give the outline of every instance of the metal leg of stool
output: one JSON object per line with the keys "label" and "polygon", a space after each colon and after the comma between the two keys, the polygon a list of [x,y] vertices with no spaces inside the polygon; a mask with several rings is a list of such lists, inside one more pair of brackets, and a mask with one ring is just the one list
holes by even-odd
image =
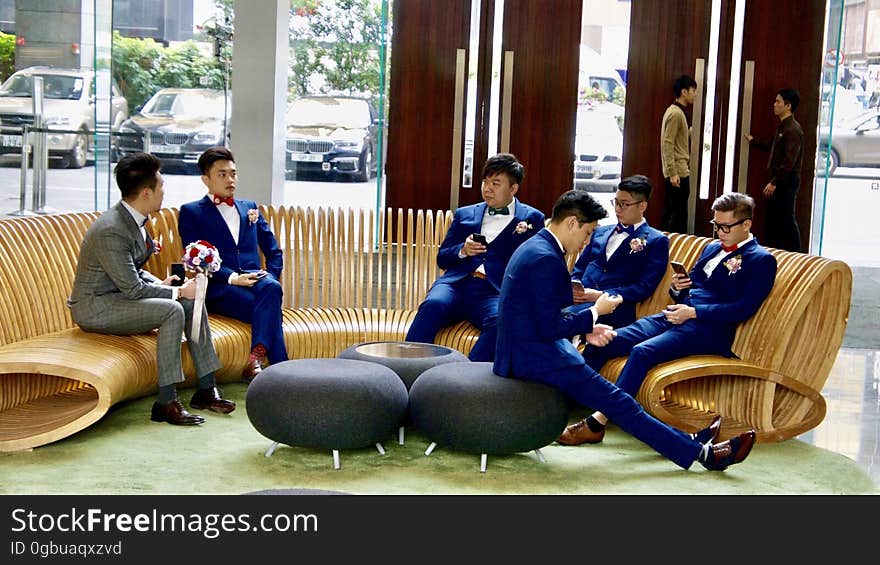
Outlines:
{"label": "metal leg of stool", "polygon": [[399,428],[398,439],[399,445],[404,445],[405,426],[400,426]]}
{"label": "metal leg of stool", "polygon": [[341,466],[340,464],[339,451],[337,450],[332,450],[334,469],[338,470]]}
{"label": "metal leg of stool", "polygon": [[376,443],[375,445],[380,455],[385,455],[385,451],[381,443]]}
{"label": "metal leg of stool", "polygon": [[538,460],[542,463],[546,463],[546,461],[539,447],[534,450]]}
{"label": "metal leg of stool", "polygon": [[480,466],[480,470],[481,474],[486,472],[487,460],[487,454],[482,452],[481,457]]}
{"label": "metal leg of stool", "polygon": [[436,442],[432,442],[428,447],[425,452],[425,456],[429,456],[436,446],[437,445]]}
{"label": "metal leg of stool", "polygon": [[271,457],[275,450],[278,446],[280,442],[273,442],[271,446],[268,449],[265,454],[265,457]]}

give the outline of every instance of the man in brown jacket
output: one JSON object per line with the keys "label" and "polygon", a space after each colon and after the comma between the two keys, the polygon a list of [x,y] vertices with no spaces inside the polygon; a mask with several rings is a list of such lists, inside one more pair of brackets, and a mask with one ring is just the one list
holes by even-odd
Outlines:
{"label": "man in brown jacket", "polygon": [[661,225],[661,229],[671,232],[688,233],[689,165],[690,150],[689,139],[689,127],[684,110],[693,103],[697,93],[697,82],[689,75],[682,75],[674,80],[673,88],[675,99],[664,113],[661,126],[661,155],[662,171],[665,181],[665,202]]}

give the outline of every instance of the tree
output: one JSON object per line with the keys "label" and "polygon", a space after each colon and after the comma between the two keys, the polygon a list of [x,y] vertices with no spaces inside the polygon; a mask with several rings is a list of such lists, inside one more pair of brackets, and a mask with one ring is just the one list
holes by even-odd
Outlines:
{"label": "tree", "polygon": [[13,35],[0,32],[0,82],[5,81],[15,70],[14,66],[15,52],[15,36]]}

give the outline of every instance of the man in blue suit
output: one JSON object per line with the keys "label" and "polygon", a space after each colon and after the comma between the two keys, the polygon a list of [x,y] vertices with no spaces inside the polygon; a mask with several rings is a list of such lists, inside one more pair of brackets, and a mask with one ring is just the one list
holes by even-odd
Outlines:
{"label": "man in blue suit", "polygon": [[[252,332],[250,357],[242,375],[244,381],[249,382],[260,372],[265,358],[271,363],[278,363],[288,359],[282,328],[281,302],[283,293],[279,281],[283,265],[282,253],[273,234],[254,201],[233,198],[236,187],[236,168],[233,155],[226,147],[214,147],[205,151],[198,160],[202,180],[208,189],[208,194],[200,200],[182,205],[178,219],[178,230],[184,246],[195,240],[205,240],[217,247],[222,263],[220,270],[210,278],[206,298],[206,305],[209,312],[228,316],[251,324]],[[265,258],[266,266],[265,272],[261,267],[260,250]]]}
{"label": "man in blue suit", "polygon": [[706,428],[693,436],[671,427],[649,415],[630,394],[606,380],[589,366],[567,338],[575,334],[586,334],[587,343],[598,345],[613,343],[614,331],[609,326],[595,323],[597,317],[612,312],[622,299],[603,293],[590,308],[574,313],[565,308],[572,300],[570,279],[564,256],[579,249],[607,213],[588,193],[572,190],[563,194],[554,205],[550,224],[518,249],[512,256],[504,276],[499,300],[497,350],[493,369],[497,375],[540,382],[555,388],[576,402],[598,408],[610,415],[621,428],[686,470],[696,460],[709,470],[721,470],[746,458],[754,444],[755,432],[751,430],[724,442],[713,443],[718,430],[717,426]]}
{"label": "man in blue suit", "polygon": [[[445,271],[434,283],[420,306],[406,337],[407,341],[432,343],[441,328],[466,319],[481,330],[481,334],[468,356],[473,361],[493,361],[495,348],[498,296],[504,271],[511,255],[520,245],[542,229],[545,215],[538,210],[522,203],[515,196],[524,177],[523,167],[512,154],[500,153],[489,158],[483,168],[481,191],[484,202],[460,208],[455,212],[453,220],[437,254],[437,265]],[[482,243],[473,237],[477,233],[485,238]]]}
{"label": "man in blue suit", "polygon": [[589,244],[580,255],[572,272],[573,310],[578,311],[590,307],[603,292],[623,297],[623,301],[612,313],[599,318],[598,322],[617,328],[625,326],[635,321],[637,304],[652,295],[667,270],[669,257],[669,238],[661,232],[649,226],[644,216],[652,190],[650,180],[644,175],[634,175],[624,179],[620,182],[613,202],[618,223],[597,228]]}
{"label": "man in blue suit", "polygon": [[[589,366],[598,371],[611,358],[629,355],[616,384],[632,396],[636,395],[649,369],[661,363],[691,355],[708,354],[733,356],[731,349],[738,325],[756,313],[773,287],[777,268],[777,261],[750,233],[754,208],[754,200],[745,194],[729,193],[717,198],[713,204],[714,217],[712,223],[719,240],[706,246],[689,276],[675,274],[670,291],[675,303],[661,313],[643,318],[617,331],[617,336],[606,346],[587,345],[583,354]],[[601,443],[609,416],[600,410],[584,420],[569,427],[560,439],[560,444]]]}

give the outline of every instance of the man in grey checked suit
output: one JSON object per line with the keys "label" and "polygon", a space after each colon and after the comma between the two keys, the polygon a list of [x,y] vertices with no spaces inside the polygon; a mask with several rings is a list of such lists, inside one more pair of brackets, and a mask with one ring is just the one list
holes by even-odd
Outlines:
{"label": "man in grey checked suit", "polygon": [[194,342],[190,337],[195,293],[194,278],[177,287],[170,285],[178,278],[174,275],[162,280],[141,268],[157,248],[144,227],[149,214],[160,209],[164,195],[164,181],[159,170],[162,163],[151,154],[135,153],[122,158],[117,164],[114,174],[123,199],[101,215],[87,230],[81,248],[72,291],[68,303],[73,319],[84,331],[116,335],[133,335],[158,328],[157,356],[159,395],[152,408],[151,420],[178,425],[196,425],[205,422],[204,417],[189,413],[177,399],[176,384],[184,380],[181,364],[181,333],[185,334],[199,379],[198,389],[189,403],[192,409],[206,409],[225,414],[235,410],[235,404],[220,397],[213,373],[222,366],[213,347],[207,316],[203,306],[200,342]]}

